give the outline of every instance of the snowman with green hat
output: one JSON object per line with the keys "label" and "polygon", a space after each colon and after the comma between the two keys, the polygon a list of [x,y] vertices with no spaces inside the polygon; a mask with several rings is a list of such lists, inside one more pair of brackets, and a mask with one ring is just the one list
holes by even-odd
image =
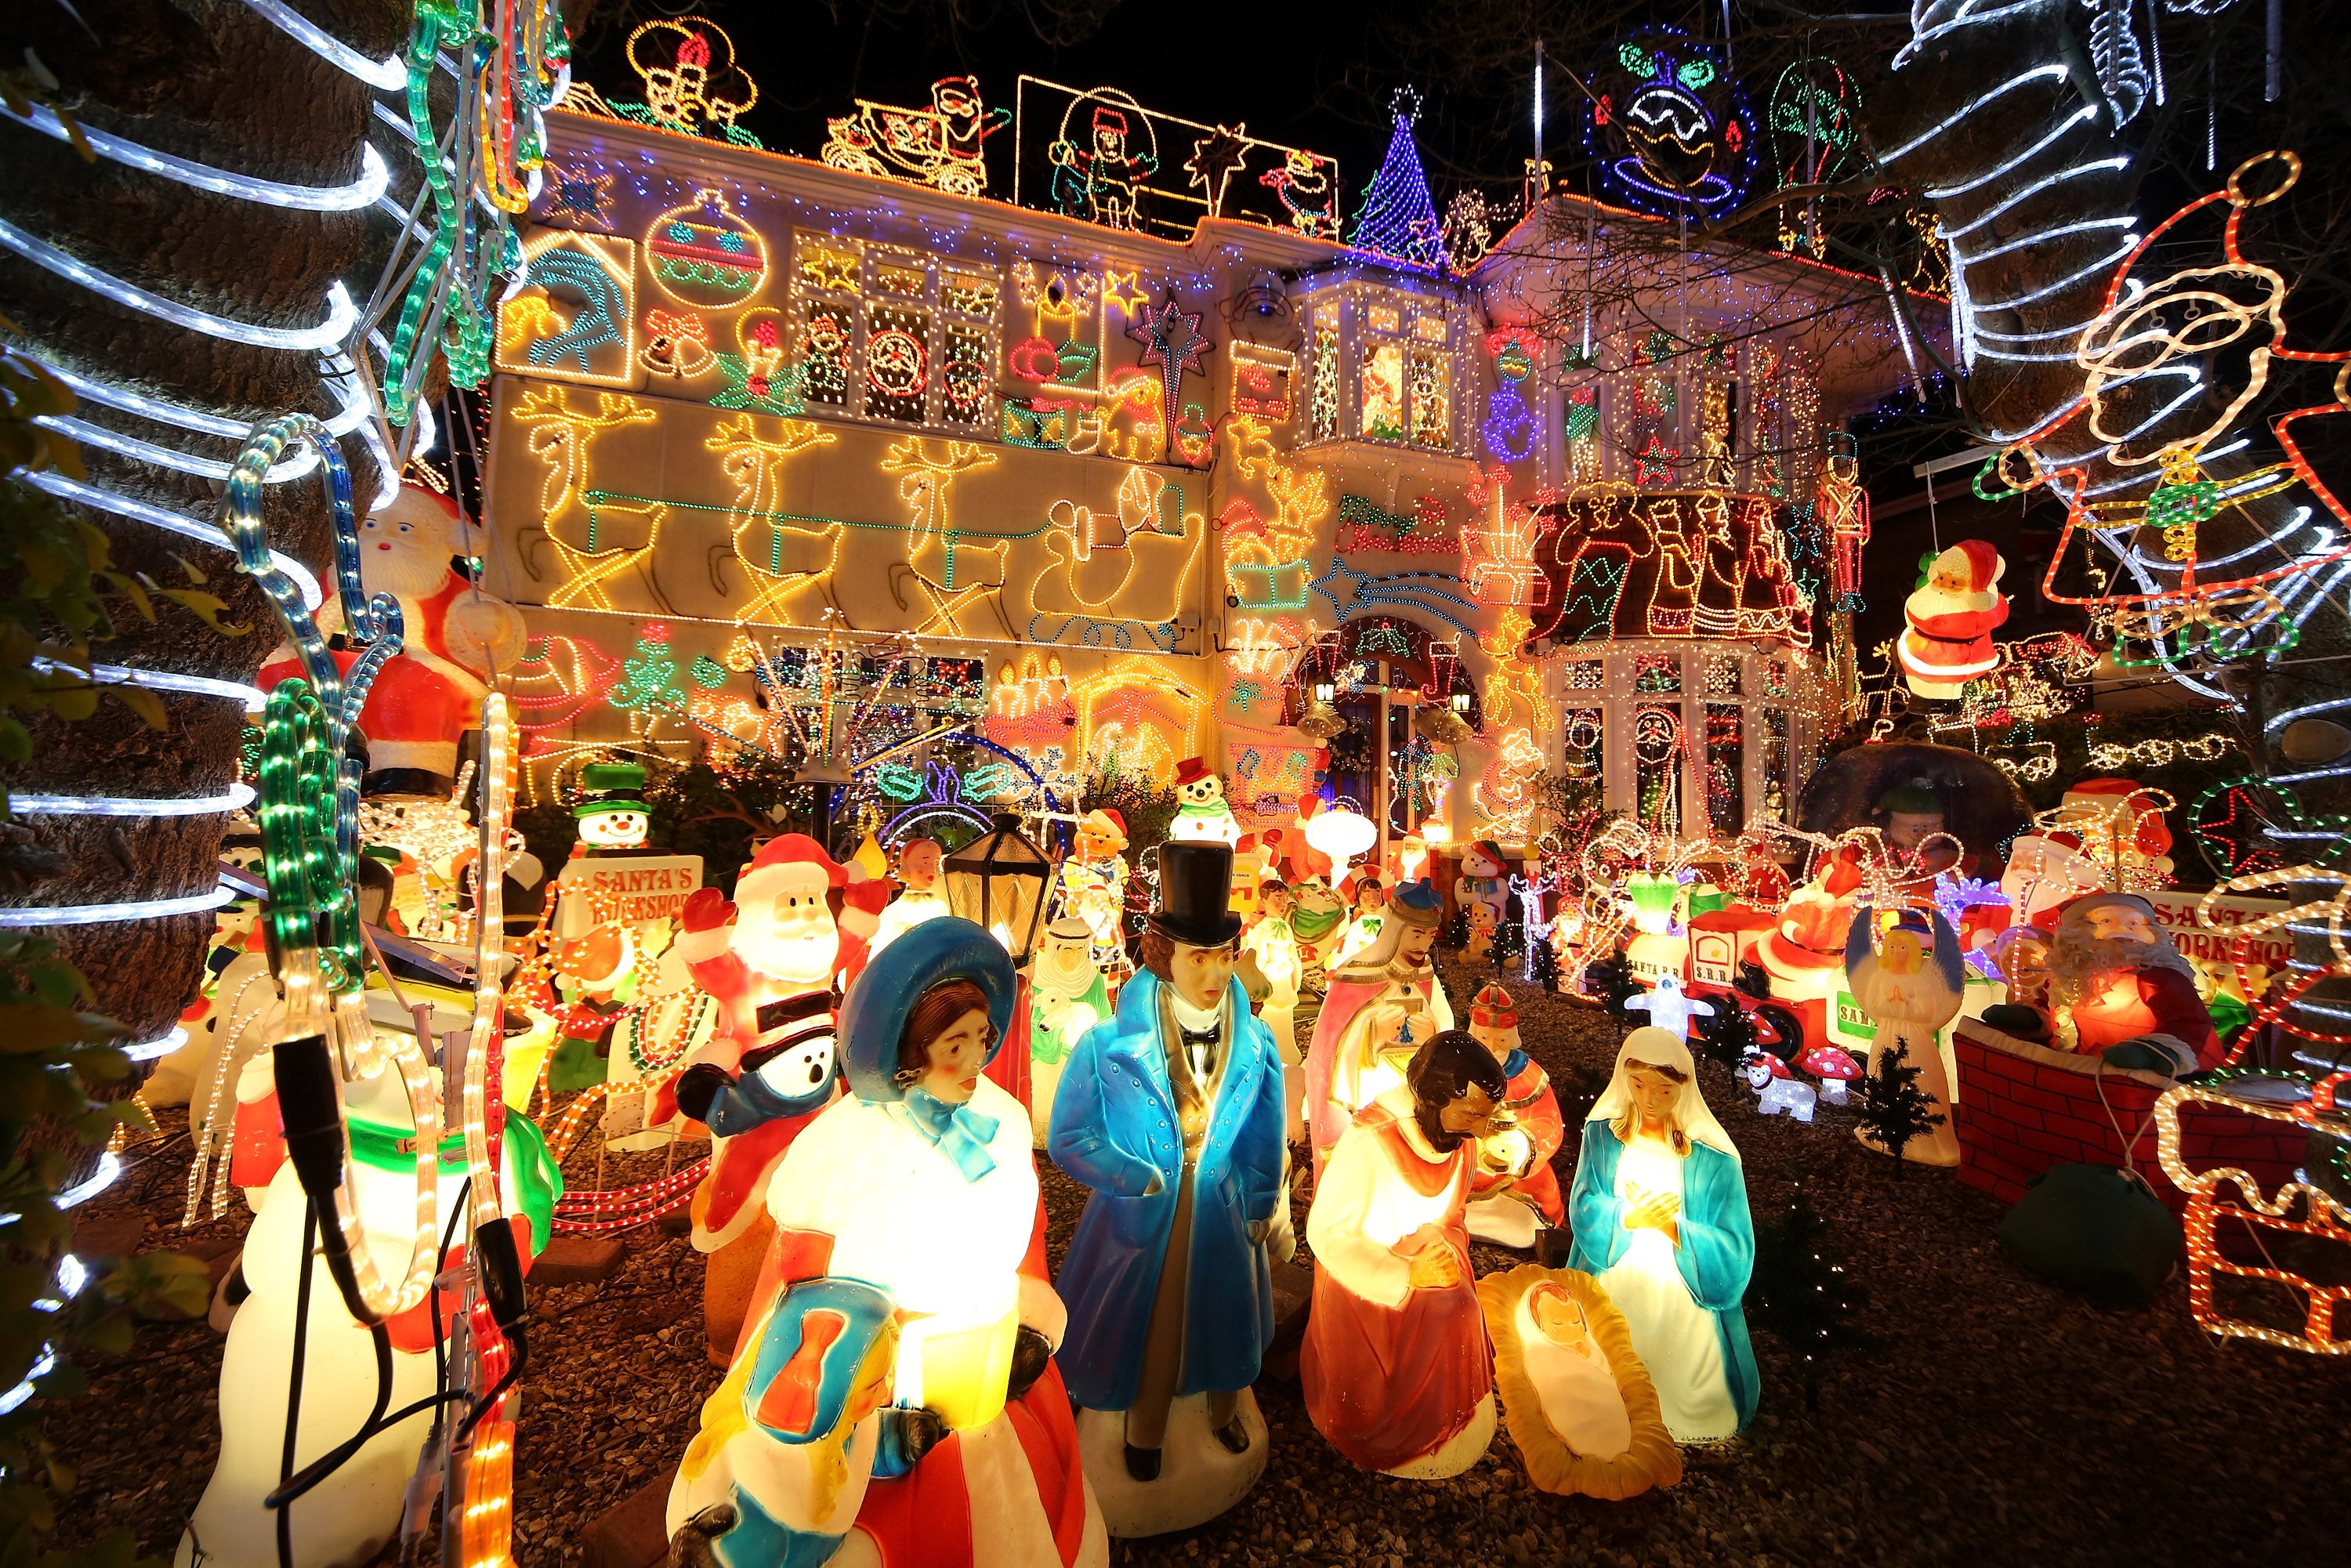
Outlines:
{"label": "snowman with green hat", "polygon": [[581,852],[594,854],[639,850],[644,845],[649,827],[649,812],[642,799],[646,778],[644,767],[632,763],[594,763],[584,768],[580,778],[581,795],[573,809]]}

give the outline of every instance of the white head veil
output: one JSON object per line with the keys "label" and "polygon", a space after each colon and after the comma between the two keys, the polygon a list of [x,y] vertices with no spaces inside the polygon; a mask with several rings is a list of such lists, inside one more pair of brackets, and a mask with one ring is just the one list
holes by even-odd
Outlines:
{"label": "white head veil", "polygon": [[1646,1027],[1631,1031],[1622,1044],[1609,1084],[1587,1115],[1587,1122],[1613,1122],[1632,1104],[1627,1069],[1637,1064],[1670,1067],[1685,1077],[1672,1112],[1678,1125],[1692,1142],[1705,1144],[1738,1161],[1739,1151],[1707,1103],[1699,1089],[1694,1061],[1687,1042],[1664,1028]]}

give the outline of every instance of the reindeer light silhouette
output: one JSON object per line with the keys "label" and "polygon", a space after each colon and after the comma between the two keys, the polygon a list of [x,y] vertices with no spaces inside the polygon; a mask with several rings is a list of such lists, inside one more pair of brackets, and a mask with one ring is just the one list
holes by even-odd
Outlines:
{"label": "reindeer light silhouette", "polygon": [[[901,609],[910,608],[905,589],[910,580],[927,607],[927,619],[914,630],[923,634],[945,629],[957,635],[970,635],[963,618],[982,603],[990,603],[1008,638],[1015,635],[999,601],[1007,578],[1008,541],[966,546],[949,520],[951,495],[957,480],[966,474],[995,466],[998,455],[976,443],[946,441],[941,453],[922,437],[914,436],[891,445],[881,466],[883,472],[900,476],[899,494],[909,508],[906,560],[891,566],[892,591]],[[935,576],[925,570],[926,557],[935,549],[941,567]]]}
{"label": "reindeer light silhouette", "polygon": [[[617,577],[650,559],[669,508],[662,502],[623,507],[589,486],[589,454],[597,438],[610,430],[653,423],[657,413],[624,395],[601,392],[595,413],[572,408],[568,387],[551,386],[525,391],[510,417],[527,431],[526,450],[545,465],[537,527],[552,549],[563,576],[546,601],[549,608],[616,609],[609,588]],[[648,572],[643,577],[648,591],[665,612],[669,608]],[[643,543],[614,546],[610,541],[615,533]],[[537,577],[526,551],[523,565]],[[565,536],[576,528],[579,543]]]}
{"label": "reindeer light silhouette", "polygon": [[[835,611],[840,608],[831,585],[846,527],[842,522],[796,518],[783,508],[786,461],[799,453],[835,443],[836,437],[806,421],[784,420],[773,440],[760,435],[753,415],[747,413],[704,441],[705,449],[718,455],[723,472],[736,488],[728,517],[732,549],[757,591],[734,615],[740,626],[772,616],[778,624],[793,625],[786,601],[801,590],[814,588]],[[716,567],[723,546],[711,549],[713,585],[724,591]]]}

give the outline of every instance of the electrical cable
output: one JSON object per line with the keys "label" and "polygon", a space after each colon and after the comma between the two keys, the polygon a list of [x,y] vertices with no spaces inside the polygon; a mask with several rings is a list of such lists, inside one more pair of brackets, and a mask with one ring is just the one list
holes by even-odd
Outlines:
{"label": "electrical cable", "polygon": [[[307,1353],[308,1325],[313,1275],[313,1257],[319,1227],[317,1201],[306,1198],[300,1265],[298,1271],[293,1345],[290,1354],[287,1408],[281,1450],[280,1490],[291,1477],[297,1455],[299,1415]],[[279,1568],[294,1568],[291,1535],[290,1509],[280,1507],[277,1519],[276,1543]]]}

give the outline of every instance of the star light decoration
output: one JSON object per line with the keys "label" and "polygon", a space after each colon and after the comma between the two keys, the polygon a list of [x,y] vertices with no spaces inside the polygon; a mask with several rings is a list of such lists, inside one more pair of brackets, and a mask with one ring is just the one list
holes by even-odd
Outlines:
{"label": "star light decoration", "polygon": [[1634,481],[1635,485],[1670,484],[1673,480],[1673,465],[1680,456],[1678,449],[1666,446],[1659,436],[1653,431],[1646,447],[1634,455]]}
{"label": "star light decoration", "polygon": [[1140,318],[1148,308],[1148,292],[1140,280],[1138,268],[1123,271],[1106,270],[1103,275],[1102,296],[1105,302],[1131,319]]}
{"label": "star light decoration", "polygon": [[611,221],[610,188],[614,177],[609,173],[592,173],[586,165],[557,162],[549,165],[550,176],[546,186],[549,200],[544,217],[552,222],[573,220],[586,226],[610,230]]}
{"label": "star light decoration", "polygon": [[1158,368],[1163,389],[1162,415],[1168,448],[1175,449],[1176,412],[1183,406],[1180,401],[1181,376],[1186,370],[1203,376],[1207,374],[1201,355],[1213,346],[1199,330],[1204,312],[1184,310],[1171,295],[1163,300],[1156,311],[1147,311],[1126,328],[1126,335],[1144,346],[1138,363],[1141,368]]}

